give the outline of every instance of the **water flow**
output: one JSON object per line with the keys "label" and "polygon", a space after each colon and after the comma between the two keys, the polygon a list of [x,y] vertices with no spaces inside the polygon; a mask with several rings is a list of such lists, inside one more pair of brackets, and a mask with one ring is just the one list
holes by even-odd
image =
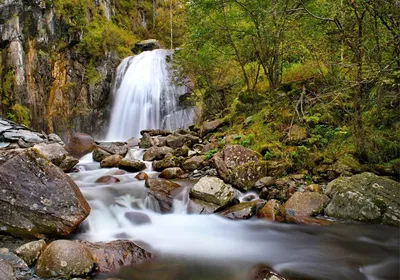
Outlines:
{"label": "water flow", "polygon": [[[229,270],[235,277],[227,276],[216,278],[203,277],[202,279],[234,279],[247,280],[246,276],[241,277],[238,271],[256,264],[265,264],[291,279],[362,280],[379,280],[399,279],[399,228],[370,225],[341,225],[322,227],[272,223],[260,220],[242,221],[228,220],[217,215],[187,215],[188,190],[195,182],[188,180],[178,182],[182,187],[175,195],[173,213],[167,214],[159,213],[158,201],[147,195],[148,191],[143,182],[136,179],[134,172],[118,176],[117,169],[95,169],[86,156],[80,164],[81,172],[71,175],[82,191],[92,208],[92,212],[86,221],[86,231],[77,238],[93,241],[109,241],[124,238],[138,242],[160,257],[175,257],[185,260],[205,261],[208,268],[210,262],[214,265],[234,265],[235,270]],[[95,184],[96,179],[105,175],[111,175],[118,178],[121,182],[110,184]],[[141,159],[143,150],[137,149],[130,152],[131,157]],[[159,173],[148,168],[144,171],[152,178],[157,178]],[[191,277],[179,279],[196,279],[197,271],[186,271]],[[159,279],[149,272],[149,279]],[[201,263],[197,268],[206,273]],[[128,277],[120,279],[145,279]],[[166,276],[169,270],[163,270]],[[212,268],[209,273],[213,274]]]}
{"label": "water flow", "polygon": [[194,109],[179,106],[179,97],[186,93],[186,88],[183,86],[179,86],[171,82],[170,70],[168,68],[167,57],[172,56],[172,51],[166,50],[155,50],[153,51],[146,51],[136,56],[124,59],[118,68],[114,85],[113,92],[114,103],[112,108],[111,117],[109,128],[106,138],[107,141],[125,141],[132,137],[140,137],[140,130],[147,129],[162,128],[171,130],[179,127],[186,128],[193,123],[194,117]]}

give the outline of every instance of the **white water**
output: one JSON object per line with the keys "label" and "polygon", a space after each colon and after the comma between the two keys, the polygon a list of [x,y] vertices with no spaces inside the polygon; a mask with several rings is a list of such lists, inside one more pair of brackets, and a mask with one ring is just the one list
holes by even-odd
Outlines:
{"label": "white water", "polygon": [[[343,225],[325,227],[278,224],[258,220],[246,221],[233,221],[214,215],[187,215],[188,189],[195,182],[179,181],[183,189],[175,195],[174,212],[169,214],[157,213],[157,202],[149,199],[143,182],[133,178],[137,174],[112,175],[122,180],[118,183],[110,184],[96,184],[95,181],[101,176],[114,174],[117,169],[100,169],[86,157],[80,164],[81,172],[70,175],[79,186],[93,209],[86,222],[86,230],[77,237],[92,241],[108,241],[125,238],[144,244],[145,248],[153,252],[158,256],[172,256],[186,260],[206,261],[214,264],[235,264],[235,269],[261,263],[266,264],[278,272],[291,276],[296,275],[308,279],[356,280],[360,279],[377,280],[399,279],[399,229],[381,226]],[[130,156],[140,159],[142,155],[142,150],[132,150]],[[145,170],[150,177],[157,178],[158,174],[149,168]],[[248,280],[235,270],[235,279]],[[218,279],[233,279],[230,275]],[[132,214],[140,219],[128,218]],[[191,271],[190,275],[196,275],[197,271]],[[157,279],[150,275],[150,279]]]}
{"label": "white water", "polygon": [[140,137],[140,130],[160,128],[172,130],[178,128],[186,128],[194,122],[194,112],[193,108],[186,108],[179,106],[179,97],[186,93],[186,87],[173,84],[170,71],[168,68],[167,57],[172,56],[172,51],[166,50],[156,50],[152,51],[146,51],[136,56],[125,58],[118,67],[113,92],[113,104],[110,123],[107,135],[105,141],[125,141],[132,137]]}

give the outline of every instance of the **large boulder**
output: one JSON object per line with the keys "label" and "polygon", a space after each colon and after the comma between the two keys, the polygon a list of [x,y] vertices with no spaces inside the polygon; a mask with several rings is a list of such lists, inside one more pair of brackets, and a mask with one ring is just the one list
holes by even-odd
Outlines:
{"label": "large boulder", "polygon": [[118,167],[123,157],[117,154],[115,155],[111,155],[105,158],[100,162],[100,166],[103,168],[107,168]]}
{"label": "large boulder", "polygon": [[89,215],[90,209],[88,204],[77,186],[68,175],[54,165],[44,156],[36,150],[32,149],[22,150],[0,151],[0,230],[16,236],[41,238],[46,237],[63,237],[69,235]]}
{"label": "large boulder", "polygon": [[166,141],[168,146],[174,149],[180,148],[186,145],[187,147],[191,148],[194,144],[199,143],[199,137],[189,134],[179,134],[174,132],[174,133],[167,136]]}
{"label": "large boulder", "polygon": [[64,159],[65,159],[68,154],[68,153],[61,144],[57,143],[48,144],[46,143],[35,144],[34,148],[39,151],[42,155],[46,156],[52,163],[58,166],[59,166]]}
{"label": "large boulder", "polygon": [[93,269],[95,264],[95,260],[92,253],[89,248],[85,245],[75,241],[63,240],[58,240],[51,243],[44,251],[39,258],[35,267],[35,272],[39,277],[44,278],[64,277],[68,279],[75,276],[78,277],[83,277],[89,274]]}
{"label": "large boulder", "polygon": [[214,121],[206,122],[204,123],[200,129],[200,133],[201,137],[203,137],[208,134],[215,131],[216,130],[220,127],[224,125],[226,123],[222,120],[212,120]]}
{"label": "large boulder", "polygon": [[178,184],[167,180],[161,179],[147,179],[145,182],[146,187],[150,188],[149,189],[148,195],[156,200],[158,203],[162,212],[171,212],[173,204],[173,191],[176,189],[182,187]]}
{"label": "large boulder", "polygon": [[118,240],[107,243],[100,242],[96,243],[92,243],[83,241],[81,243],[87,246],[92,253],[99,272],[107,273],[110,272],[117,272],[121,268],[127,266],[131,266],[154,258],[155,256],[134,243],[128,240]]}
{"label": "large boulder", "polygon": [[331,201],[325,209],[325,214],[333,217],[371,223],[379,223],[396,226],[400,226],[400,183],[390,179],[366,172],[361,174],[355,175],[351,177],[341,177],[329,183],[326,192],[329,197],[331,197]]}
{"label": "large boulder", "polygon": [[143,160],[145,161],[162,160],[168,154],[172,154],[174,150],[172,148],[165,146],[161,147],[153,146],[146,151],[143,156]]}
{"label": "large boulder", "polygon": [[244,191],[250,190],[251,188],[255,187],[257,181],[261,178],[268,174],[268,163],[265,161],[250,161],[246,163],[236,167],[232,169],[229,178],[228,182],[232,184],[238,188]]}
{"label": "large boulder", "polygon": [[2,260],[0,260],[0,279],[14,280],[16,279],[13,267],[7,262]]}
{"label": "large boulder", "polygon": [[96,148],[96,144],[94,140],[90,135],[82,133],[74,133],[67,142],[65,149],[72,155],[79,158],[86,154],[91,152]]}
{"label": "large boulder", "polygon": [[203,156],[195,156],[193,157],[188,159],[182,163],[183,170],[184,169],[188,171],[192,171],[197,170],[202,168],[206,160],[205,160]]}
{"label": "large boulder", "polygon": [[249,219],[257,214],[258,210],[264,206],[265,205],[265,201],[261,200],[254,200],[256,201],[247,202],[243,202],[232,206],[221,212],[219,212],[220,215],[230,219],[236,220],[241,219]]}
{"label": "large boulder", "polygon": [[170,179],[175,179],[184,174],[185,173],[181,168],[177,167],[173,167],[165,169],[164,169],[159,176],[159,178]]}
{"label": "large boulder", "polygon": [[143,170],[146,169],[146,164],[143,162],[139,160],[132,160],[122,159],[119,163],[119,168],[125,170],[129,172],[138,172]]}
{"label": "large boulder", "polygon": [[313,192],[305,192],[303,193],[299,192],[295,192],[285,204],[286,216],[314,216],[320,214],[329,201],[329,199],[326,195]]}
{"label": "large boulder", "polygon": [[233,200],[235,196],[235,192],[233,188],[225,183],[220,179],[216,177],[207,177],[209,176],[201,178],[191,189],[190,192],[190,197],[221,206],[227,205]]}
{"label": "large boulder", "polygon": [[97,146],[103,150],[110,154],[117,154],[122,156],[123,158],[128,153],[129,149],[128,145],[124,142],[113,142],[109,143],[97,143]]}
{"label": "large boulder", "polygon": [[272,199],[265,204],[263,208],[261,208],[257,214],[257,218],[264,219],[272,221],[283,222],[285,219],[285,210],[278,200]]}
{"label": "large boulder", "polygon": [[158,161],[153,161],[152,165],[155,171],[161,171],[167,168],[176,167],[180,167],[181,163],[180,159],[174,156],[171,156]]}

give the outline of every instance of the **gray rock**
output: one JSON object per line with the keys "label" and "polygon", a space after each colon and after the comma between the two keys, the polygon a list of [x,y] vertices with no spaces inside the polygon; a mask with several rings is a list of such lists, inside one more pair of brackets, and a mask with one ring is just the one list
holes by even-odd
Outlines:
{"label": "gray rock", "polygon": [[205,163],[205,160],[203,156],[195,156],[183,162],[182,166],[185,170],[192,171],[197,169],[201,169],[202,168],[204,163]]}
{"label": "gray rock", "polygon": [[45,241],[44,240],[40,240],[38,241],[33,241],[25,244],[21,246],[14,250],[14,253],[24,260],[27,265],[32,266],[37,260],[47,245]]}
{"label": "gray rock", "polygon": [[69,156],[67,156],[61,163],[59,166],[64,172],[70,172],[74,166],[75,167],[79,162],[79,160],[73,157]]}
{"label": "gray rock", "polygon": [[267,177],[263,177],[256,182],[255,184],[255,188],[260,189],[267,187],[267,188],[272,186],[276,183],[276,179],[273,177],[269,176]]}
{"label": "gray rock", "polygon": [[396,226],[400,226],[400,183],[384,177],[380,177],[371,173],[363,173],[349,177],[341,177],[329,183],[326,192],[329,197],[331,197],[331,201],[325,209],[325,215],[339,218],[372,223],[379,223]]}
{"label": "gray rock", "polygon": [[248,219],[256,215],[259,209],[263,207],[264,206],[266,202],[262,200],[254,200],[256,201],[247,202],[243,202],[232,206],[223,211],[218,213],[218,214],[227,218],[235,220],[242,219]]}
{"label": "gray rock", "polygon": [[200,134],[202,138],[203,137],[209,133],[213,132],[219,128],[220,127],[224,125],[226,123],[222,120],[212,120],[214,121],[207,122],[203,124],[200,130]]}
{"label": "gray rock", "polygon": [[204,201],[193,198],[192,197],[189,201],[188,208],[188,213],[193,214],[211,214],[219,210],[221,207],[222,206],[218,205]]}
{"label": "gray rock", "polygon": [[173,157],[168,157],[162,160],[158,161],[153,161],[152,165],[155,170],[157,171],[161,171],[167,168],[174,167],[178,167],[182,164],[180,164],[180,159],[176,157],[172,156]]}
{"label": "gray rock", "polygon": [[148,130],[144,130],[140,131],[140,134],[143,136],[145,133],[149,135],[150,136],[167,136],[171,134],[172,134],[172,132],[168,130],[156,129],[150,129]]}
{"label": "gray rock", "polygon": [[3,138],[10,141],[17,141],[21,138],[24,141],[28,143],[40,143],[44,141],[44,136],[41,134],[34,132],[26,130],[17,130],[11,129],[13,130],[8,130],[3,133]]}
{"label": "gray rock", "polygon": [[139,147],[142,148],[147,149],[155,145],[153,141],[151,136],[149,134],[145,133],[144,133],[140,139],[139,143]]}
{"label": "gray rock", "polygon": [[37,151],[46,157],[54,164],[58,166],[61,164],[61,163],[66,157],[68,153],[63,147],[61,144],[57,143],[48,144],[46,143],[39,143],[41,144],[36,144],[34,147]]}
{"label": "gray rock", "polygon": [[173,153],[173,149],[169,147],[165,146],[161,147],[153,146],[146,151],[143,156],[143,160],[145,161],[162,160],[168,154]]}
{"label": "gray rock", "polygon": [[129,148],[127,144],[123,142],[113,142],[111,143],[99,143],[98,142],[97,147],[108,153],[112,155],[115,154],[121,155],[123,158],[128,152]]}
{"label": "gray rock", "polygon": [[111,156],[111,154],[100,148],[96,148],[93,152],[93,160],[97,162],[100,162],[106,158],[106,157]]}
{"label": "gray rock", "polygon": [[286,216],[315,216],[321,213],[326,205],[327,205],[330,199],[326,195],[313,192],[307,192],[303,193],[299,192],[295,192],[284,205],[286,213]]}
{"label": "gray rock", "polygon": [[88,275],[94,269],[95,260],[91,251],[87,246],[78,242],[66,240],[58,240],[49,244],[39,258],[35,267],[35,272],[38,276],[43,278],[64,277],[69,278],[75,276],[79,277]]}
{"label": "gray rock", "polygon": [[[14,253],[0,250],[0,263],[8,263],[12,268],[13,272],[13,276],[10,277],[12,278],[3,278],[0,271],[0,279],[9,280],[13,279],[20,280],[40,280],[38,277],[33,274],[31,270],[25,262],[20,258],[16,255]],[[9,271],[9,268],[5,270]],[[10,275],[5,274],[9,277]],[[1,272],[1,267],[0,270]]]}
{"label": "gray rock", "polygon": [[0,259],[0,279],[9,280],[14,280],[16,279],[14,271],[12,267],[9,263],[5,261]]}
{"label": "gray rock", "polygon": [[153,50],[161,48],[160,44],[159,43],[156,39],[149,39],[147,40],[146,40],[136,43],[134,48],[132,49],[134,53]]}
{"label": "gray rock", "polygon": [[107,168],[118,167],[122,158],[120,155],[112,155],[105,158],[100,162],[100,166],[103,168]]}
{"label": "gray rock", "polygon": [[132,160],[122,159],[119,163],[119,168],[125,170],[129,172],[138,172],[143,170],[146,169],[146,164],[143,162],[139,160]]}
{"label": "gray rock", "polygon": [[231,202],[235,196],[235,192],[233,188],[225,183],[220,179],[216,177],[203,177],[191,188],[190,193],[190,197],[211,203],[221,206],[225,206]]}
{"label": "gray rock", "polygon": [[189,134],[183,134],[173,133],[175,134],[168,135],[166,139],[167,145],[172,148],[175,149],[180,148],[184,146],[186,146],[190,148],[195,144],[199,142],[199,137]]}
{"label": "gray rock", "polygon": [[61,138],[56,134],[53,133],[48,135],[48,140],[51,142],[59,143],[59,144],[63,145],[65,144]]}

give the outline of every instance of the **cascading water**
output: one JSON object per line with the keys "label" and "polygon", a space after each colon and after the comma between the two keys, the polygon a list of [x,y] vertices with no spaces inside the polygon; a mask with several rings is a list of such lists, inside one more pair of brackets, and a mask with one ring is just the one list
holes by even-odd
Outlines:
{"label": "cascading water", "polygon": [[160,128],[172,130],[178,128],[187,128],[194,120],[194,109],[185,107],[179,105],[179,97],[186,93],[186,87],[172,83],[171,71],[168,68],[167,58],[172,56],[173,51],[158,49],[160,50],[146,51],[136,56],[125,58],[118,68],[114,85],[113,92],[114,104],[112,108],[109,128],[105,141],[125,141],[132,137],[140,137],[140,130]]}

